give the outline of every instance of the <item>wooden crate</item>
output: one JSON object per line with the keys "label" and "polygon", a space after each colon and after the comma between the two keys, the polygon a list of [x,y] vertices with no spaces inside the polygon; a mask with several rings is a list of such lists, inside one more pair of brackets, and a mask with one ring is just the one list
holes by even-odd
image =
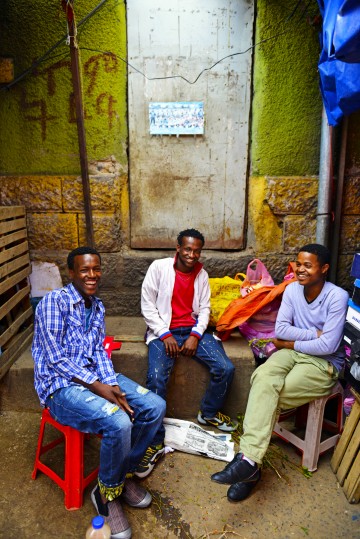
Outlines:
{"label": "wooden crate", "polygon": [[360,395],[354,391],[355,399],[356,399],[351,411],[345,423],[344,429],[334,453],[331,463],[331,467],[344,491],[347,498],[350,503],[355,503],[359,502],[360,496]]}
{"label": "wooden crate", "polygon": [[4,376],[14,362],[31,342],[33,331],[33,311],[30,301],[30,286],[28,282],[28,277],[31,272],[27,236],[25,207],[21,206],[13,206],[11,207],[0,207],[0,347],[1,351],[0,360],[0,379]]}

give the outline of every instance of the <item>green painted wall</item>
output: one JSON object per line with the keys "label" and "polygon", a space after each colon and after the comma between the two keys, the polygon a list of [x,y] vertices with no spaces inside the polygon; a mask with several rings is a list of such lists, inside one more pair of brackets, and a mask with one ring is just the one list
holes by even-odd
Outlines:
{"label": "green painted wall", "polygon": [[[8,90],[0,90],[0,173],[15,174],[64,173],[77,174],[80,170],[78,151],[77,130],[73,106],[69,48],[64,41],[35,71]],[[114,155],[119,162],[126,165],[127,161],[126,147],[127,133],[126,104],[126,64],[119,58],[126,58],[126,30],[124,1],[107,0],[99,10],[80,27],[79,22],[99,4],[99,0],[88,0],[75,3],[76,20],[78,25],[78,39],[82,66],[86,137],[89,160],[95,160]],[[60,0],[55,3],[48,0],[0,0],[1,21],[0,26],[0,55],[14,58],[15,78],[31,66],[32,62],[42,56],[67,33],[66,15],[62,9]],[[105,55],[103,51],[110,51],[113,56]]]}
{"label": "green painted wall", "polygon": [[[253,105],[251,162],[253,175],[310,175],[318,173],[320,129],[322,103],[318,83],[317,63],[319,55],[319,46],[317,29],[310,25],[307,17],[301,15],[301,6],[291,18],[292,11],[297,2],[285,0],[258,0],[256,27],[254,63],[254,94]],[[317,2],[314,0],[308,4],[309,12],[312,16],[317,12]]]}

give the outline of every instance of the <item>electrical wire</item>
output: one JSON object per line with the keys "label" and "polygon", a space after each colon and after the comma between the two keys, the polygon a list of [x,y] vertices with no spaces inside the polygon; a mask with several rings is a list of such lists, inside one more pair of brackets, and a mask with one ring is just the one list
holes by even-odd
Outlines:
{"label": "electrical wire", "polygon": [[[49,59],[48,56],[58,47],[65,42],[66,44],[68,37],[68,33],[59,40],[39,58],[34,61],[31,66],[24,71],[13,80],[13,81],[1,88],[3,90],[8,90],[29,74],[31,74],[40,64]],[[108,0],[101,0],[99,4],[91,11],[78,23],[78,27],[80,27],[88,21],[88,19],[92,17]]]}
{"label": "electrical wire", "polygon": [[[243,51],[232,53],[220,59],[210,66],[202,70],[192,82],[182,75],[173,75],[161,77],[149,77],[139,69],[132,65],[128,61],[112,52],[83,47],[79,47],[79,49],[111,55],[122,61],[129,67],[150,81],[158,80],[181,79],[191,85],[195,84],[204,73],[211,70],[217,65],[227,59],[239,55],[243,55],[262,44],[275,39],[289,32],[289,28],[261,40]],[[15,78],[12,82],[2,87],[1,90],[8,90],[32,72],[42,63],[50,60],[61,54],[51,57],[49,56],[55,49],[68,40],[68,34],[66,34],[39,58],[34,61],[32,65]],[[82,19],[78,24],[78,28],[85,24],[99,9],[101,9],[108,0],[101,0],[101,2]],[[284,22],[288,23],[295,15],[303,0],[298,0],[290,13],[280,20],[278,24]],[[309,0],[299,18],[303,18],[307,12],[310,4],[313,0]],[[70,53],[64,54],[65,56]]]}

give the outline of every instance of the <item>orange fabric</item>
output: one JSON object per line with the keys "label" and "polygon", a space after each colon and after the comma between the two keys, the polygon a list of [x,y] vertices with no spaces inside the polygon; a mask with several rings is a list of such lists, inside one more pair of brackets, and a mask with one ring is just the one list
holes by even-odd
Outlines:
{"label": "orange fabric", "polygon": [[[247,321],[252,316],[262,308],[283,293],[287,285],[297,280],[295,276],[287,280],[284,280],[281,284],[270,287],[264,286],[259,289],[255,289],[245,297],[241,297],[232,301],[225,310],[217,323],[216,330],[221,333],[220,337],[225,340],[230,336],[231,330]],[[291,263],[289,263],[286,275],[294,273],[295,265],[292,261]]]}

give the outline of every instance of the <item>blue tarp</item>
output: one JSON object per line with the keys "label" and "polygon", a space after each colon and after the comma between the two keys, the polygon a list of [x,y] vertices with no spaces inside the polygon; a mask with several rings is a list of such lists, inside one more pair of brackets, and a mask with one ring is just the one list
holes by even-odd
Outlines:
{"label": "blue tarp", "polygon": [[319,61],[320,87],[329,124],[334,126],[339,124],[342,117],[360,109],[360,0],[318,0],[319,7],[323,18],[323,25],[321,37],[321,43],[322,49]]}

